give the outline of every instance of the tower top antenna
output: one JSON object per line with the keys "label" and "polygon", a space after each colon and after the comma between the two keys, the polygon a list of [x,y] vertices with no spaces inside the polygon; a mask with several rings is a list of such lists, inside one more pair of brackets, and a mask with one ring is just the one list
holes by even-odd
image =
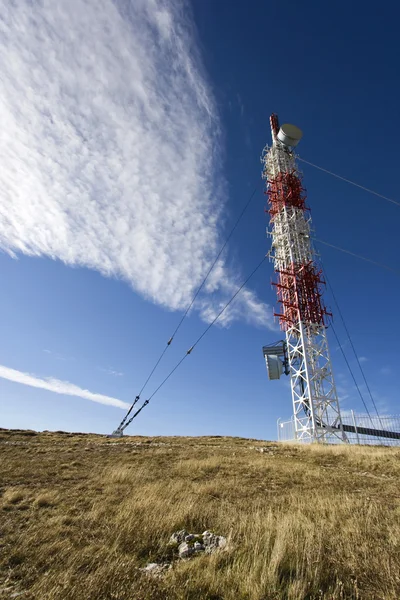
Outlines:
{"label": "tower top antenna", "polygon": [[297,146],[303,135],[303,133],[296,125],[286,123],[281,126],[277,135],[278,140],[286,146],[294,147]]}

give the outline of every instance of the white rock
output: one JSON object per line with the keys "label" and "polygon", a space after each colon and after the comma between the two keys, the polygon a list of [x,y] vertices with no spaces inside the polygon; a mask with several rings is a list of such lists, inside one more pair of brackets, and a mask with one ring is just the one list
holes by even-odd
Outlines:
{"label": "white rock", "polygon": [[159,566],[161,566],[157,564],[159,563],[150,563],[146,565],[147,566],[142,569],[145,571],[149,571],[147,572],[158,569]]}
{"label": "white rock", "polygon": [[143,572],[150,576],[157,577],[161,577],[165,571],[171,568],[171,565],[168,563],[164,563],[160,564],[156,563],[149,563],[144,567],[139,570]]}
{"label": "white rock", "polygon": [[186,543],[187,542],[191,541],[195,539],[195,535],[193,534],[190,534],[186,535],[184,539],[185,539]]}
{"label": "white rock", "polygon": [[227,539],[223,536],[219,536],[217,537],[218,541],[218,547],[222,549],[226,547],[227,543]]}
{"label": "white rock", "polygon": [[182,530],[175,532],[171,535],[170,542],[172,544],[174,544],[178,543],[178,544],[182,543],[189,534],[188,533],[186,530]]}
{"label": "white rock", "polygon": [[218,549],[222,549],[226,547],[227,541],[225,537],[216,535],[210,532],[204,532],[208,535],[203,534],[203,540],[204,548],[206,553],[210,554],[214,552]]}
{"label": "white rock", "polygon": [[185,542],[181,543],[178,549],[180,558],[186,558],[190,556],[194,552],[194,548],[190,546]]}
{"label": "white rock", "polygon": [[195,552],[204,551],[204,547],[200,542],[196,541],[194,544],[194,548]]}

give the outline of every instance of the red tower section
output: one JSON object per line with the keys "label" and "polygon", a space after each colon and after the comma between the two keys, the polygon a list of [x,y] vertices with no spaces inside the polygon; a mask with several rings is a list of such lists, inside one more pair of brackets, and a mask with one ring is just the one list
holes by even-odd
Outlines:
{"label": "red tower section", "polygon": [[[279,318],[282,330],[286,330],[301,321],[306,324],[326,326],[326,316],[330,314],[325,307],[322,298],[322,287],[325,283],[322,278],[322,272],[315,263],[310,241],[304,244],[304,232],[296,230],[296,212],[300,211],[303,216],[303,224],[308,222],[307,216],[306,193],[290,152],[283,159],[283,164],[279,163],[276,168],[271,169],[274,175],[267,178],[268,211],[272,228],[276,230],[286,226],[290,247],[286,249],[286,254],[282,260],[277,261],[280,267],[276,269],[277,281],[272,285],[276,286],[278,299],[282,306],[282,313],[276,314]],[[277,115],[272,115],[270,120],[273,139],[276,140],[279,130],[279,124]]]}

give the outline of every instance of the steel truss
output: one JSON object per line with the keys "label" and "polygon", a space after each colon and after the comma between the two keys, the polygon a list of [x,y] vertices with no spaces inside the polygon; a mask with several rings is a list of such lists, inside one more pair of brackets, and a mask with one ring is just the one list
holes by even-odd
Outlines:
{"label": "steel truss", "polygon": [[297,168],[294,153],[276,138],[279,127],[277,116],[273,115],[271,119],[272,146],[265,149],[263,158],[269,208],[274,268],[277,275],[276,287],[278,299],[283,311],[278,314],[281,326],[286,333],[287,355],[290,374],[296,438],[302,441],[326,442],[333,437],[347,441],[343,428],[326,333],[326,317],[328,313],[322,301],[322,273],[315,261],[315,253],[311,243],[311,219],[305,203],[305,194],[300,173]]}
{"label": "steel truss", "polygon": [[330,437],[336,437],[345,441],[345,436],[343,432],[339,404],[332,369],[325,327],[306,325],[300,321],[295,325],[289,328],[286,332],[287,353],[290,373],[296,438],[302,441],[328,442]]}

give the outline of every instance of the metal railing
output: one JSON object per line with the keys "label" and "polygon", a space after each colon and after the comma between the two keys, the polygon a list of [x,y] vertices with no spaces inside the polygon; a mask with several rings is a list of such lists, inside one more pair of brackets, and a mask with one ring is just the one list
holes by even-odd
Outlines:
{"label": "metal railing", "polygon": [[[357,414],[353,411],[342,413],[342,420],[345,432],[349,443],[354,444],[400,446],[400,415],[391,416],[385,415],[379,417],[370,417],[364,414]],[[277,439],[281,442],[296,442],[294,421],[293,418],[285,422],[278,418],[277,425]],[[328,441],[331,443],[339,443],[340,440],[333,438]]]}

